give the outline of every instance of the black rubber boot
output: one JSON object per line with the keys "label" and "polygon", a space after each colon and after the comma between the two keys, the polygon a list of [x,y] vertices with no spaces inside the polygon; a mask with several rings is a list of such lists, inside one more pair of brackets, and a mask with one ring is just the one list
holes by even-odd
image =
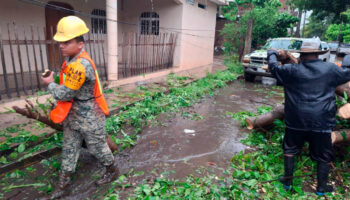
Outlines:
{"label": "black rubber boot", "polygon": [[101,185],[109,183],[117,179],[119,175],[119,171],[117,167],[118,166],[116,166],[112,164],[112,165],[106,167],[106,171],[102,178],[96,182],[97,185]]}
{"label": "black rubber boot", "polygon": [[280,178],[280,182],[281,182],[286,190],[291,190],[292,188],[292,183],[293,181],[291,177],[293,176],[294,168],[294,157],[284,156],[284,165],[285,175]]}
{"label": "black rubber boot", "polygon": [[330,163],[318,162],[317,169],[317,180],[318,184],[316,192],[317,195],[322,196],[329,192],[333,192],[333,188],[331,185],[327,185],[329,172],[330,168]]}

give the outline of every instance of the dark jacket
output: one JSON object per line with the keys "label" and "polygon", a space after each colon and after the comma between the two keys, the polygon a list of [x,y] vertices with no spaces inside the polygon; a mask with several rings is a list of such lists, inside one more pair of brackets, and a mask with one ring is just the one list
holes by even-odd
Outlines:
{"label": "dark jacket", "polygon": [[350,80],[350,69],[339,67],[332,63],[320,61],[319,59],[302,62],[298,64],[286,64],[281,67],[277,59],[278,52],[273,50],[268,50],[268,61],[269,69],[274,76],[276,78],[283,84],[285,92],[285,122],[287,127],[293,129],[309,131],[326,132],[330,132],[337,122],[335,117],[337,111],[336,104],[335,91],[336,87]]}
{"label": "dark jacket", "polygon": [[343,60],[342,63],[341,67],[342,65],[342,67],[346,67],[350,68],[350,55],[346,55]]}

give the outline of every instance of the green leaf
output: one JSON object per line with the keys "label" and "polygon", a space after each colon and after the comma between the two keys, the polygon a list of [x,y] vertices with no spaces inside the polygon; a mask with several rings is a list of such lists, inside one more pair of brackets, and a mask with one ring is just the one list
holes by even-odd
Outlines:
{"label": "green leaf", "polygon": [[3,156],[0,158],[0,162],[1,164],[5,164],[9,163],[6,158],[7,157]]}
{"label": "green leaf", "polygon": [[20,154],[21,153],[25,150],[26,146],[25,148],[25,143],[23,143],[19,145],[17,150]]}
{"label": "green leaf", "polygon": [[302,188],[300,186],[296,186],[292,188],[298,193],[301,194],[303,194]]}
{"label": "green leaf", "polygon": [[252,179],[247,182],[245,183],[249,186],[252,187],[257,184],[257,180],[256,179]]}
{"label": "green leaf", "polygon": [[9,156],[10,158],[14,159],[18,157],[18,154],[16,152],[12,152]]}

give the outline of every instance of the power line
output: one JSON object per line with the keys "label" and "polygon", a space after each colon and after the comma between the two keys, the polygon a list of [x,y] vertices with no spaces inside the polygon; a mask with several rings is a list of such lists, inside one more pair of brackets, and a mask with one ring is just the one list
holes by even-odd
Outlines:
{"label": "power line", "polygon": [[[62,11],[68,13],[74,13],[78,14],[82,16],[89,17],[97,19],[101,19],[105,20],[133,26],[138,26],[138,24],[111,19],[104,16],[94,15],[80,11],[78,11],[70,9],[55,5],[40,1],[41,0],[17,0],[19,1],[46,8]],[[174,30],[178,30],[178,33],[185,34],[193,36],[202,37],[206,37],[208,36],[204,36],[187,33],[179,32],[180,31],[205,31],[210,32],[208,31],[215,32],[215,30],[211,30],[207,29],[208,30],[202,29],[182,29],[167,27],[163,27],[161,26],[158,28],[163,29],[170,31],[177,32]],[[215,38],[213,37],[208,37],[211,38]]]}

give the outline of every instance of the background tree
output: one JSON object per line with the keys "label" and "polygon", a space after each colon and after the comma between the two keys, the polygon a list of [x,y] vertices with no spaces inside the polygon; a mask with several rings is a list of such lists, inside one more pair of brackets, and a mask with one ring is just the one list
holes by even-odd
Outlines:
{"label": "background tree", "polygon": [[340,23],[338,24],[331,24],[328,28],[326,34],[326,38],[330,41],[336,41],[349,43],[350,41],[350,9],[348,9],[340,14]]}
{"label": "background tree", "polygon": [[342,25],[340,34],[339,38],[338,38],[339,28],[340,24],[331,24],[328,28],[326,33],[326,37],[328,41],[336,41],[339,39],[341,41],[348,43],[350,42],[350,24],[344,24]]}
{"label": "background tree", "polygon": [[308,6],[309,1],[307,0],[288,0],[287,3],[290,7],[293,10],[297,9],[298,11],[298,16],[299,20],[297,21],[295,34],[293,35],[296,37],[300,37],[301,28],[302,22],[301,23],[302,17],[302,15]]}
{"label": "background tree", "polygon": [[328,16],[325,18],[320,17],[316,14],[312,13],[309,19],[309,23],[305,26],[305,37],[309,38],[312,37],[318,37],[322,40],[327,40],[326,36],[326,32],[328,28],[331,23],[331,21],[333,18],[333,16]]}
{"label": "background tree", "polygon": [[324,18],[328,16],[332,16],[332,23],[340,24],[341,20],[341,14],[349,8],[350,4],[350,0],[307,0],[306,9],[311,10],[316,14]]}
{"label": "background tree", "polygon": [[[277,37],[283,37],[288,35],[287,29],[292,27],[292,24],[298,21],[298,18],[292,16],[287,13],[279,13],[278,8],[282,5],[276,0],[268,0],[262,1],[251,1],[254,5],[237,1],[224,8],[225,17],[233,23],[227,23],[222,32],[225,39],[224,47],[226,52],[231,54],[234,53],[240,55],[240,59],[243,55],[251,52],[250,47],[256,48],[266,43],[266,39]],[[237,17],[239,8],[245,8],[250,9],[241,16]],[[248,31],[251,26],[251,33]]]}

